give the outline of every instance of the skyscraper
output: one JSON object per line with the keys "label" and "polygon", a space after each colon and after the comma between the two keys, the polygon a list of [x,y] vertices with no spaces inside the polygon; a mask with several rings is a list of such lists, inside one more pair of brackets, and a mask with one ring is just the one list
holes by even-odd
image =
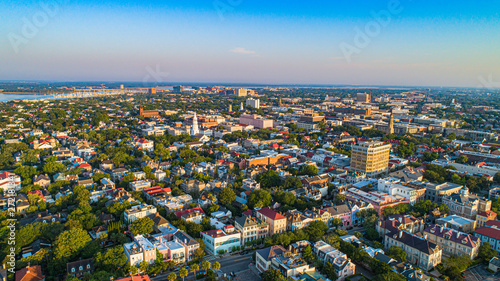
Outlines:
{"label": "skyscraper", "polygon": [[196,112],[195,112],[193,117],[193,121],[191,131],[191,135],[193,136],[197,134],[199,134],[198,122]]}

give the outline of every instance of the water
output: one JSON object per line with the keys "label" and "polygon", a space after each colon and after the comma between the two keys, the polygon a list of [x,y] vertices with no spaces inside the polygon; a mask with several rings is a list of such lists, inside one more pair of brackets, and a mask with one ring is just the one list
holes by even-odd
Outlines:
{"label": "water", "polygon": [[54,97],[51,95],[33,95],[25,94],[27,95],[9,94],[4,94],[0,93],[0,102],[3,102],[15,100],[24,100],[22,99],[29,100],[48,99],[50,99]]}

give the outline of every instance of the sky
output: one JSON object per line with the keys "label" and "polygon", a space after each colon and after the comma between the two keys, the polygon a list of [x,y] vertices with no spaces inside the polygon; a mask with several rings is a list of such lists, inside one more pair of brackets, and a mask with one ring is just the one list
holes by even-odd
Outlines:
{"label": "sky", "polygon": [[281,84],[444,86],[475,87],[489,82],[500,84],[500,1],[448,1],[405,0],[295,1],[230,0],[98,1],[94,0],[1,0],[0,8],[0,80],[96,81],[238,83]]}

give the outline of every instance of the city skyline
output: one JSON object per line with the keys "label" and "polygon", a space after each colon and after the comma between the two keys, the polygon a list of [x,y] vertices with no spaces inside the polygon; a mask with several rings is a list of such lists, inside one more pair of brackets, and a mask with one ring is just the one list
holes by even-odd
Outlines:
{"label": "city skyline", "polygon": [[178,1],[141,3],[109,1],[105,3],[94,1],[32,1],[0,3],[0,9],[5,13],[0,19],[0,24],[4,27],[0,33],[1,80],[104,81],[167,83],[227,83],[260,84],[345,85],[484,87],[496,88],[500,84],[499,55],[495,48],[500,41],[497,35],[500,28],[497,3],[475,4],[462,1],[436,3],[408,1],[357,1],[350,3],[320,3],[316,5],[292,1],[285,4],[256,1],[191,1],[187,3]]}

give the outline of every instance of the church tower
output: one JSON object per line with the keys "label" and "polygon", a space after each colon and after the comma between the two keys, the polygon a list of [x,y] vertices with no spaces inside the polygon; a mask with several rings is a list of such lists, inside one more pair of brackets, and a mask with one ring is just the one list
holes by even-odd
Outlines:
{"label": "church tower", "polygon": [[140,105],[140,109],[139,114],[141,116],[143,116],[143,107],[144,106]]}
{"label": "church tower", "polygon": [[196,112],[195,111],[193,118],[192,126],[191,131],[191,135],[193,136],[197,134],[199,134],[198,123]]}
{"label": "church tower", "polygon": [[393,110],[391,109],[390,119],[388,128],[387,133],[388,134],[394,134],[394,123]]}

